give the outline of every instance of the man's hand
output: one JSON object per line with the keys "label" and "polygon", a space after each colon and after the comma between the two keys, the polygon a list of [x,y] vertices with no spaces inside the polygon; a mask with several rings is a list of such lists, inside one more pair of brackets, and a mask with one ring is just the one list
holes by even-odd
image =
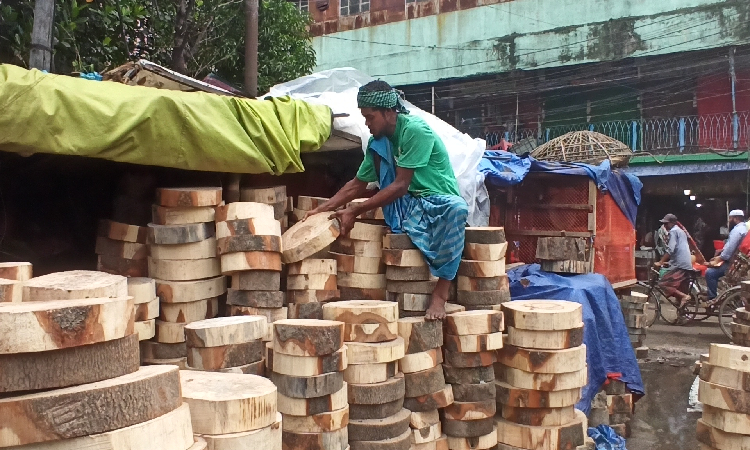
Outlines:
{"label": "man's hand", "polygon": [[335,219],[339,220],[340,226],[340,231],[342,236],[347,236],[351,230],[354,224],[357,214],[352,208],[346,208],[341,210],[337,211],[330,216],[331,219],[335,218]]}
{"label": "man's hand", "polygon": [[661,268],[663,264],[663,263],[659,261],[655,262],[654,262],[653,266],[657,268]]}
{"label": "man's hand", "polygon": [[308,219],[308,218],[321,212],[322,212],[319,208],[315,208],[315,209],[307,211],[302,219],[302,221],[304,221]]}

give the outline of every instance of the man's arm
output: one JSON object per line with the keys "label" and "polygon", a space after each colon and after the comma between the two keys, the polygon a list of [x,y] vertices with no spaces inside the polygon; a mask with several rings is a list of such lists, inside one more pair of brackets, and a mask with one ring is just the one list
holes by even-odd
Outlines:
{"label": "man's arm", "polygon": [[725,261],[729,261],[735,253],[739,245],[743,238],[741,231],[735,227],[730,234],[726,244],[720,255],[719,255],[721,259]]}
{"label": "man's arm", "polygon": [[332,198],[316,208],[306,213],[305,218],[321,212],[333,211],[353,200],[361,197],[367,194],[367,183],[355,177],[344,185]]}

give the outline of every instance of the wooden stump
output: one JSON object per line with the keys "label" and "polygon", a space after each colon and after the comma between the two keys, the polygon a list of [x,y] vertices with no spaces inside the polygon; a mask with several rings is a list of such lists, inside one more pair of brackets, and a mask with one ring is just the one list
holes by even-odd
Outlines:
{"label": "wooden stump", "polygon": [[174,323],[161,321],[157,319],[155,322],[155,338],[157,342],[169,344],[183,343],[185,340],[184,327],[187,323]]}
{"label": "wooden stump", "polygon": [[[0,419],[4,432],[0,434],[0,446],[4,447],[75,438],[103,433],[143,423],[173,411],[181,405],[178,368],[165,366],[142,367],[135,372],[108,380],[66,388],[0,399]],[[55,406],[70,405],[62,415]],[[130,401],[123,402],[124,397]]]}
{"label": "wooden stump", "polygon": [[698,399],[706,405],[725,410],[746,414],[750,414],[750,392],[742,391],[700,380],[698,395]]}
{"label": "wooden stump", "polygon": [[460,291],[486,291],[509,290],[509,284],[507,275],[502,275],[495,277],[468,277],[459,275],[457,278],[457,289]]}
{"label": "wooden stump", "polygon": [[187,347],[187,362],[190,367],[198,370],[215,371],[228,368],[241,366],[259,361],[263,358],[265,344],[259,339],[255,341],[209,347]]}
{"label": "wooden stump", "polygon": [[281,256],[279,253],[258,251],[256,252],[247,252],[229,253],[221,255],[221,272],[225,275],[231,275],[238,272],[255,270],[274,271],[281,271]]}
{"label": "wooden stump", "polygon": [[281,353],[293,356],[323,356],[332,354],[342,348],[343,342],[344,323],[326,320],[286,319],[277,321],[273,325],[273,349],[275,353]]}
{"label": "wooden stump", "polygon": [[33,278],[24,282],[23,291],[23,302],[93,298],[111,298],[124,297],[128,295],[126,277],[91,271],[77,270],[75,271],[59,272]]}
{"label": "wooden stump", "polygon": [[494,383],[480,383],[478,384],[456,384],[452,385],[453,389],[454,402],[478,402],[490,400],[494,402],[496,396]]}
{"label": "wooden stump", "polygon": [[[291,304],[305,304],[322,303],[330,301],[336,301],[340,299],[341,295],[341,291],[337,289],[335,290],[315,290],[293,291],[287,291],[287,302],[292,306]],[[320,308],[322,319],[322,304]]]}
{"label": "wooden stump", "polygon": [[331,320],[344,322],[348,324],[386,324],[395,323],[398,319],[398,309],[397,304],[385,301],[367,300],[355,300],[351,301],[342,301],[331,303],[324,305],[324,316],[326,320]]}
{"label": "wooden stump", "polygon": [[394,281],[433,281],[438,279],[431,274],[429,267],[425,265],[422,267],[409,267],[387,266],[386,271],[386,279]]}
{"label": "wooden stump", "polygon": [[503,419],[518,424],[539,427],[562,426],[570,423],[576,421],[576,415],[574,406],[569,406],[558,408],[522,408],[503,405],[500,412]]}
{"label": "wooden stump", "polygon": [[320,274],[337,275],[337,259],[306,259],[301,261],[293,263],[287,265],[288,275],[301,275]]}
{"label": "wooden stump", "polygon": [[281,413],[277,413],[275,422],[266,427],[247,432],[226,434],[222,435],[198,435],[206,441],[210,450],[233,450],[242,449],[265,450],[281,450],[282,446],[282,417]]}
{"label": "wooden stump", "polygon": [[320,375],[307,377],[286,375],[272,372],[270,378],[276,386],[280,393],[288,397],[297,398],[314,398],[332,394],[340,390],[343,386],[343,373],[339,372],[333,372]]}
{"label": "wooden stump", "polygon": [[148,236],[148,231],[147,227],[142,227],[106,220],[100,220],[97,235],[112,239],[129,242],[146,243]]}
{"label": "wooden stump", "polygon": [[505,346],[502,351],[498,351],[498,362],[504,365],[522,370],[527,372],[540,373],[567,373],[582,370],[586,365],[586,346],[583,345],[569,349],[561,350],[533,350],[512,346]]}
{"label": "wooden stump", "polygon": [[495,380],[494,368],[492,366],[471,368],[458,368],[445,365],[443,367],[446,382],[453,384],[468,384],[491,383]]}
{"label": "wooden stump", "polygon": [[182,303],[163,303],[160,308],[159,319],[164,322],[181,323],[189,323],[217,317],[219,305],[218,298],[214,298]]}
{"label": "wooden stump", "polygon": [[581,305],[573,302],[552,300],[522,300],[505,303],[503,309],[506,325],[519,329],[543,331],[567,330],[579,327],[582,322],[582,309]]}
{"label": "wooden stump", "polygon": [[272,368],[274,372],[286,375],[290,375],[300,377],[321,375],[326,373],[339,372],[343,371],[349,366],[346,357],[346,345],[332,354],[323,356],[294,356],[278,353],[274,355]]}
{"label": "wooden stump", "polygon": [[201,280],[181,281],[155,280],[156,284],[156,293],[162,303],[182,303],[189,302],[216,297],[226,292],[226,278],[222,276]]}
{"label": "wooden stump", "polygon": [[219,221],[216,222],[216,238],[219,239],[235,236],[251,235],[260,236],[282,236],[280,222],[270,217],[267,218],[256,218]]}
{"label": "wooden stump", "polygon": [[160,260],[148,258],[149,276],[160,280],[179,281],[186,281],[210,278],[221,275],[221,267],[220,262],[217,258],[212,258],[193,260]]}
{"label": "wooden stump", "polygon": [[412,373],[424,371],[432,368],[442,363],[442,352],[437,348],[422,352],[407,354],[401,359],[399,361],[399,367],[402,373]]}
{"label": "wooden stump", "polygon": [[283,430],[298,433],[318,433],[334,431],[347,427],[349,420],[349,409],[348,406],[341,409],[329,412],[325,412],[309,416],[297,416],[285,415],[283,422]]}
{"label": "wooden stump", "polygon": [[493,449],[502,450],[497,445],[497,430],[494,426],[491,432],[483,436],[467,438],[447,436],[447,443],[449,449],[453,450],[476,450]]}
{"label": "wooden stump", "polygon": [[713,365],[743,371],[750,371],[750,348],[727,344],[710,344],[709,357],[708,362]]}
{"label": "wooden stump", "polygon": [[288,275],[287,280],[287,290],[337,290],[337,275],[325,274],[301,274],[299,275]]}
{"label": "wooden stump", "polygon": [[297,433],[286,431],[282,431],[282,450],[346,450],[349,448],[348,443],[348,433],[346,427],[335,431],[319,433]]}
{"label": "wooden stump", "polygon": [[506,242],[505,232],[503,227],[465,227],[465,242],[479,244],[501,244]]}
{"label": "wooden stump", "polygon": [[408,249],[404,250],[394,249],[384,249],[382,255],[384,263],[389,266],[402,267],[426,267],[427,264],[421,251],[417,249]]}
{"label": "wooden stump", "polygon": [[178,225],[213,222],[215,221],[215,208],[210,206],[200,207],[167,207],[156,205],[152,205],[152,223],[160,225]]}
{"label": "wooden stump", "polygon": [[331,244],[331,252],[340,253],[362,257],[377,258],[383,257],[382,242],[365,241],[360,241],[349,239],[345,237],[340,237]]}
{"label": "wooden stump", "polygon": [[454,401],[452,389],[451,385],[446,385],[442,390],[423,396],[411,398],[404,398],[404,407],[414,412],[423,412],[443,408],[450,404]]}
{"label": "wooden stump", "polygon": [[331,212],[323,212],[309,218],[305,221],[299,222],[286,231],[282,237],[283,243],[283,259],[285,263],[291,263],[299,261],[313,255],[333,243],[340,234],[339,224],[337,220],[333,220],[329,219]]}
{"label": "wooden stump", "polygon": [[40,302],[8,303],[0,308],[0,354],[35,352],[40,352],[97,343],[122,338],[134,333],[134,304],[129,297],[112,299],[107,298]]}
{"label": "wooden stump", "polygon": [[496,380],[523,389],[529,389],[543,391],[560,391],[580,388],[586,385],[587,381],[587,369],[585,368],[579,371],[559,374],[550,374],[532,373],[509,367],[499,364],[494,364]]}
{"label": "wooden stump", "polygon": [[0,262],[0,278],[18,281],[26,281],[32,278],[33,272],[32,264],[28,262]]}
{"label": "wooden stump", "polygon": [[222,200],[222,189],[219,187],[192,187],[188,188],[158,188],[156,192],[157,204],[162,206],[179,207],[188,207],[215,206],[220,204]]}
{"label": "wooden stump", "polygon": [[503,331],[503,316],[502,312],[494,311],[467,311],[465,312],[460,312],[449,315],[445,318],[445,324],[446,332],[450,334],[459,336],[464,335],[478,335],[494,333]]}
{"label": "wooden stump", "polygon": [[390,379],[384,382],[369,384],[348,384],[348,401],[350,404],[363,405],[375,405],[393,402],[404,397],[405,393],[405,384],[403,376],[390,378]]}
{"label": "wooden stump", "polygon": [[404,356],[404,342],[403,338],[399,337],[392,341],[376,343],[371,343],[349,342],[347,345],[347,356],[349,364],[361,364],[384,363],[398,360]]}
{"label": "wooden stump", "polygon": [[371,384],[384,382],[396,375],[398,363],[395,361],[385,363],[363,364],[349,365],[344,371],[344,381],[350,384]]}
{"label": "wooden stump", "polygon": [[276,388],[270,380],[258,376],[239,374],[192,371],[180,371],[180,379],[184,401],[190,405],[193,429],[196,434],[205,434],[214,435],[243,432],[260,429],[276,422]]}
{"label": "wooden stump", "polygon": [[396,415],[382,419],[366,419],[350,420],[349,425],[349,437],[350,441],[380,441],[397,437],[408,431],[411,413],[409,410],[401,409]]}
{"label": "wooden stump", "polygon": [[409,373],[404,373],[405,387],[405,397],[413,398],[428,395],[444,388],[446,381],[443,374],[443,370],[442,366],[436,366],[421,372]]}
{"label": "wooden stump", "polygon": [[343,287],[363,289],[386,289],[386,280],[384,274],[370,274],[350,272],[343,272],[339,271],[337,276],[338,278],[338,284],[339,288]]}
{"label": "wooden stump", "polygon": [[750,392],[750,372],[746,372],[713,365],[707,362],[703,362],[700,371],[700,378],[703,380],[713,384],[724,386],[737,390]]}
{"label": "wooden stump", "polygon": [[507,327],[507,344],[525,348],[531,348],[545,350],[559,350],[572,348],[581,346],[583,342],[583,324],[581,323],[576,327],[568,330],[550,331],[537,331],[518,329],[511,327]]}
{"label": "wooden stump", "polygon": [[279,308],[283,307],[285,294],[279,290],[259,291],[249,291],[245,290],[227,289],[227,305],[243,306],[261,308]]}
{"label": "wooden stump", "polygon": [[481,352],[501,349],[503,346],[503,337],[501,332],[488,334],[466,335],[459,336],[448,334],[444,334],[444,348],[449,351],[458,352]]}
{"label": "wooden stump", "polygon": [[149,244],[167,245],[188,244],[206,240],[215,236],[215,227],[214,223],[195,223],[197,224],[174,225],[164,225],[148,224]]}
{"label": "wooden stump", "polygon": [[493,261],[504,260],[507,249],[508,242],[496,244],[483,244],[466,242],[463,253],[463,258],[468,260]]}
{"label": "wooden stump", "polygon": [[338,410],[344,408],[348,405],[347,398],[347,384],[343,383],[342,389],[331,394],[318,397],[303,399],[289,397],[277,392],[278,411],[284,414],[299,416],[308,416]]}
{"label": "wooden stump", "polygon": [[369,241],[382,243],[387,227],[379,225],[370,224],[361,222],[355,222],[347,237],[352,240]]}
{"label": "wooden stump", "polygon": [[386,284],[386,288],[388,292],[395,293],[429,294],[432,294],[437,284],[437,281],[421,281],[417,282],[395,281],[388,280]]}
{"label": "wooden stump", "polygon": [[530,389],[517,388],[501,381],[495,381],[496,393],[496,399],[498,403],[517,408],[561,408],[575,405],[581,399],[581,389],[577,388],[555,391],[542,391]]}
{"label": "wooden stump", "polygon": [[232,289],[246,291],[278,291],[280,287],[281,274],[279,270],[253,270],[249,271],[244,271],[232,274],[231,283]]}

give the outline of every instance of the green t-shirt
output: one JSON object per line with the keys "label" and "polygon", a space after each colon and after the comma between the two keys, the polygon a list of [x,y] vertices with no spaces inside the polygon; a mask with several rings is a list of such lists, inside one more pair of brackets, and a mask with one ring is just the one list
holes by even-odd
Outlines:
{"label": "green t-shirt", "polygon": [[[445,195],[460,195],[455,175],[451,166],[448,154],[442,141],[423,119],[415,116],[404,114],[398,114],[395,134],[388,139],[393,144],[395,161],[398,167],[415,170],[408,190],[413,196]],[[360,181],[371,182],[379,181],[374,165],[374,152],[368,149],[356,176]]]}

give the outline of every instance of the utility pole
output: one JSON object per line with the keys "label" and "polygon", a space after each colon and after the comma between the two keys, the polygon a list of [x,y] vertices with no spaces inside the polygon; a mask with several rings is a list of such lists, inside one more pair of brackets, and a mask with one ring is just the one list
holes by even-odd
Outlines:
{"label": "utility pole", "polygon": [[258,16],[259,0],[245,0],[246,27],[245,44],[245,70],[244,75],[245,89],[249,96],[255,98],[258,94],[257,90],[258,72]]}
{"label": "utility pole", "polygon": [[36,0],[34,10],[34,19],[31,40],[31,48],[29,62],[30,67],[42,70],[51,71],[52,67],[52,45],[54,21],[54,0]]}
{"label": "utility pole", "polygon": [[736,151],[738,147],[739,129],[739,121],[736,106],[736,83],[735,60],[735,54],[736,48],[732,46],[729,50],[730,79],[731,83],[732,109],[732,118],[733,140],[733,147]]}

